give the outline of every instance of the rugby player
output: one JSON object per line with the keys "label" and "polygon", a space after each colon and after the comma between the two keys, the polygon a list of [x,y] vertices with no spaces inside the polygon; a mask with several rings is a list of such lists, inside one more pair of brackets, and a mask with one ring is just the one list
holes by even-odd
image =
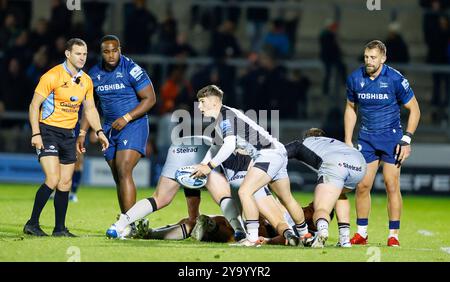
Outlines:
{"label": "rugby player", "polygon": [[[222,105],[223,91],[213,84],[199,90],[197,96],[199,103],[198,107],[204,116],[214,118],[216,125],[215,129],[217,140],[223,144],[215,155],[210,154],[198,165],[196,171],[192,174],[195,178],[207,175],[216,167],[223,163],[237,149],[243,150],[254,159],[254,164],[247,173],[239,190],[239,196],[246,221],[247,238],[241,244],[248,246],[256,244],[258,240],[259,218],[259,211],[253,195],[260,188],[270,183],[272,189],[277,195],[282,203],[286,207],[296,224],[296,228],[300,236],[305,236],[308,232],[303,212],[299,204],[293,197],[290,190],[290,184],[286,169],[287,163],[287,153],[283,145],[269,134],[266,130],[236,109]],[[286,234],[290,242],[299,241],[298,237],[293,234]],[[288,223],[282,219],[278,219],[287,227]],[[291,229],[285,229],[287,233]]]}
{"label": "rugby player", "polygon": [[[401,166],[411,153],[411,143],[412,137],[416,130],[420,119],[420,111],[418,103],[408,81],[400,72],[385,64],[387,53],[385,44],[378,40],[373,40],[364,47],[364,65],[353,72],[347,79],[347,102],[344,116],[345,134],[345,143],[353,147],[352,139],[357,117],[357,110],[361,115],[361,126],[358,138],[358,148],[365,158],[367,165],[367,174],[356,189],[357,231],[351,240],[351,244],[367,244],[368,240],[367,228],[371,204],[370,192],[379,166],[383,163],[383,174],[388,200],[389,232],[387,246],[400,246],[398,237],[400,228],[400,222],[402,207],[402,199],[400,189],[400,176]],[[400,111],[402,104],[409,112],[408,123],[405,131],[401,128]]]}
{"label": "rugby player", "polygon": [[[155,94],[152,83],[146,72],[130,59],[121,54],[120,40],[115,35],[106,35],[101,40],[101,47],[102,61],[90,70],[89,74],[94,84],[94,91],[99,100],[104,120],[104,128],[110,144],[104,154],[105,159],[110,167],[116,185],[119,204],[122,214],[129,210],[136,202],[136,188],[132,176],[133,170],[141,157],[145,155],[145,150],[149,132],[149,124],[147,113],[156,102]],[[84,148],[84,135],[77,139],[77,147],[80,153]],[[81,129],[87,131],[88,127],[85,123],[81,123]]]}
{"label": "rugby player", "polygon": [[[317,172],[318,182],[314,192],[314,212],[313,219],[317,229],[312,247],[323,247],[328,238],[328,231],[330,219],[330,213],[336,205],[342,194],[352,191],[365,175],[366,169],[366,164],[362,155],[355,148],[350,148],[344,143],[332,138],[326,138],[323,130],[316,128],[311,128],[305,132],[303,140],[297,140],[290,143],[285,146],[289,156],[292,156]],[[350,247],[349,241],[349,216],[342,218],[341,212],[338,212],[338,222],[340,237],[339,245],[343,247]]]}

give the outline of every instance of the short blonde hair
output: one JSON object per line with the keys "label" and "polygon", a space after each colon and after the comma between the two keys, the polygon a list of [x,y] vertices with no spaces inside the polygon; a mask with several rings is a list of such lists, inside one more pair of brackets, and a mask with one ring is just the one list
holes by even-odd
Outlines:
{"label": "short blonde hair", "polygon": [[198,99],[207,97],[211,96],[215,96],[221,99],[222,101],[224,92],[217,86],[215,85],[208,85],[208,86],[201,88],[197,93],[197,97]]}
{"label": "short blonde hair", "polygon": [[380,53],[385,56],[387,53],[387,49],[385,45],[382,41],[378,40],[373,40],[371,41],[365,45],[365,49],[375,49],[375,48],[379,49]]}

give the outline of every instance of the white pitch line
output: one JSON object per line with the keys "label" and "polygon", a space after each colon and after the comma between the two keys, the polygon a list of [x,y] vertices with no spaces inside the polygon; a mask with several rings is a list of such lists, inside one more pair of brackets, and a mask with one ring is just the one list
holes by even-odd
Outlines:
{"label": "white pitch line", "polygon": [[424,236],[433,236],[434,234],[434,233],[428,230],[419,230],[416,232]]}
{"label": "white pitch line", "polygon": [[406,248],[402,247],[400,248],[406,250],[421,251],[434,251],[434,249],[426,248]]}
{"label": "white pitch line", "polygon": [[441,249],[442,251],[447,253],[450,254],[450,247],[441,247]]}

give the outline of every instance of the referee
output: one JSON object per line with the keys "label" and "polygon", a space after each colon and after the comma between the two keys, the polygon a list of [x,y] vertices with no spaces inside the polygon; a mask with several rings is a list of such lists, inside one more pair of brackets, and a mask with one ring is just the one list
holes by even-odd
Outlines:
{"label": "referee", "polygon": [[29,119],[32,130],[31,144],[35,147],[39,161],[45,174],[45,181],[37,191],[31,216],[25,225],[23,231],[26,234],[37,236],[49,236],[39,227],[39,217],[50,195],[56,189],[54,201],[55,215],[55,225],[52,236],[59,237],[76,237],[65,227],[65,220],[68,204],[68,199],[76,158],[76,153],[74,129],[78,119],[78,112],[82,103],[84,108],[84,113],[92,128],[96,131],[103,151],[109,146],[108,141],[101,127],[99,116],[94,104],[93,93],[93,83],[89,76],[81,70],[86,62],[87,54],[87,45],[82,39],[74,38],[66,43],[65,62],[54,67],[42,76],[36,89],[29,108]]}

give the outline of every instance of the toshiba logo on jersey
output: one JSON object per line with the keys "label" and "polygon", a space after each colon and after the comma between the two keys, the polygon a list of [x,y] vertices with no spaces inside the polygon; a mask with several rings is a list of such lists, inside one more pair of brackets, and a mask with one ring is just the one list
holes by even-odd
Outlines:
{"label": "toshiba logo on jersey", "polygon": [[97,92],[106,91],[116,90],[125,89],[125,85],[122,83],[118,83],[114,84],[104,85],[99,85],[96,89]]}
{"label": "toshiba logo on jersey", "polygon": [[389,99],[388,94],[378,93],[358,93],[358,99],[379,99],[377,100]]}

